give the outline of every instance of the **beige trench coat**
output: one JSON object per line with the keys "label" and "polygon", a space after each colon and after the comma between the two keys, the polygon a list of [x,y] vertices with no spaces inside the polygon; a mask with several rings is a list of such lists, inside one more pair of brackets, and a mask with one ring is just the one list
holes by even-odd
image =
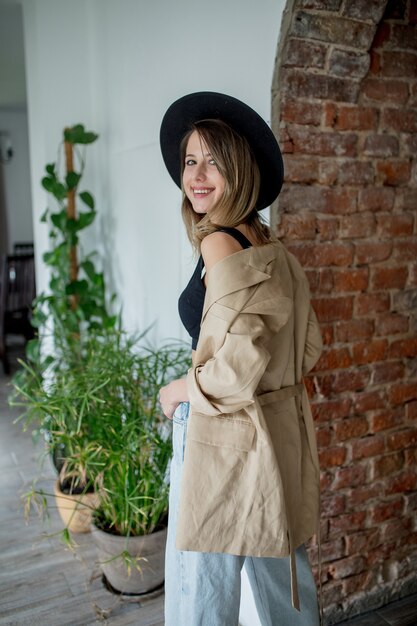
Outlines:
{"label": "beige trench coat", "polygon": [[176,549],[242,555],[276,557],[287,556],[316,532],[319,514],[319,468],[314,428],[309,404],[302,378],[315,364],[322,350],[322,341],[317,320],[311,305],[307,277],[295,258],[280,242],[243,249],[219,261],[212,267],[206,293],[199,341],[197,346],[195,364],[188,372],[186,379],[190,406],[181,488],[176,543]]}

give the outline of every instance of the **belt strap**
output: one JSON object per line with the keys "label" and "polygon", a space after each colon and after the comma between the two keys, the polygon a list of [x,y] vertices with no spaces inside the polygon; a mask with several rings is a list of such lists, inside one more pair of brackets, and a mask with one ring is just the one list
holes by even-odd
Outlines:
{"label": "belt strap", "polygon": [[280,388],[280,389],[258,395],[257,398],[261,406],[277,401],[282,401],[288,399],[292,397],[300,396],[305,388],[303,383],[293,385],[289,386]]}

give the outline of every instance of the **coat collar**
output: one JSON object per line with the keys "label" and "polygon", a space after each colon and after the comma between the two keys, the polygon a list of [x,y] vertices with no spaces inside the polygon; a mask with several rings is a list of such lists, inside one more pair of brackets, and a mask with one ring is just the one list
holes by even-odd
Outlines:
{"label": "coat collar", "polygon": [[271,268],[268,272],[268,265],[277,258],[279,243],[274,242],[261,246],[254,246],[242,250],[226,257],[217,262],[210,270],[210,279],[208,283],[204,304],[203,313],[203,320],[211,305],[224,296],[234,292],[254,285],[264,281],[270,278]]}

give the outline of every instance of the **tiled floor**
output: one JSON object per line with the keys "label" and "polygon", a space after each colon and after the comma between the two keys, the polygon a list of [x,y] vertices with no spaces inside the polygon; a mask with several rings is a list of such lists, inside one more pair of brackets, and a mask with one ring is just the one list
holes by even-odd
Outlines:
{"label": "tiled floor", "polygon": [[[17,414],[7,407],[7,379],[3,376],[0,363],[0,599],[0,626],[88,626],[100,623],[99,617],[112,626],[163,626],[163,595],[141,603],[120,600],[104,588],[95,564],[95,550],[88,535],[77,535],[76,540],[79,546],[75,555],[64,549],[56,533],[61,527],[57,511],[52,511],[50,520],[46,525],[33,515],[26,526],[20,496],[35,475],[40,474],[40,486],[51,492],[55,475],[48,461],[40,471],[37,460],[43,444],[34,446],[29,433],[22,433],[21,425],[12,423]],[[371,613],[343,622],[343,626],[417,626],[417,596],[411,596]]]}

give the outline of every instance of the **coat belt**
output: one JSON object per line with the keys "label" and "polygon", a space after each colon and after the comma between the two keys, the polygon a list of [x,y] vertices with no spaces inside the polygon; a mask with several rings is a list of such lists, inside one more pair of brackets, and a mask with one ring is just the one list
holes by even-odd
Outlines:
{"label": "coat belt", "polygon": [[261,406],[277,401],[282,401],[288,399],[292,397],[300,396],[305,388],[303,383],[293,385],[289,386],[280,388],[280,389],[264,393],[257,395],[257,398]]}

